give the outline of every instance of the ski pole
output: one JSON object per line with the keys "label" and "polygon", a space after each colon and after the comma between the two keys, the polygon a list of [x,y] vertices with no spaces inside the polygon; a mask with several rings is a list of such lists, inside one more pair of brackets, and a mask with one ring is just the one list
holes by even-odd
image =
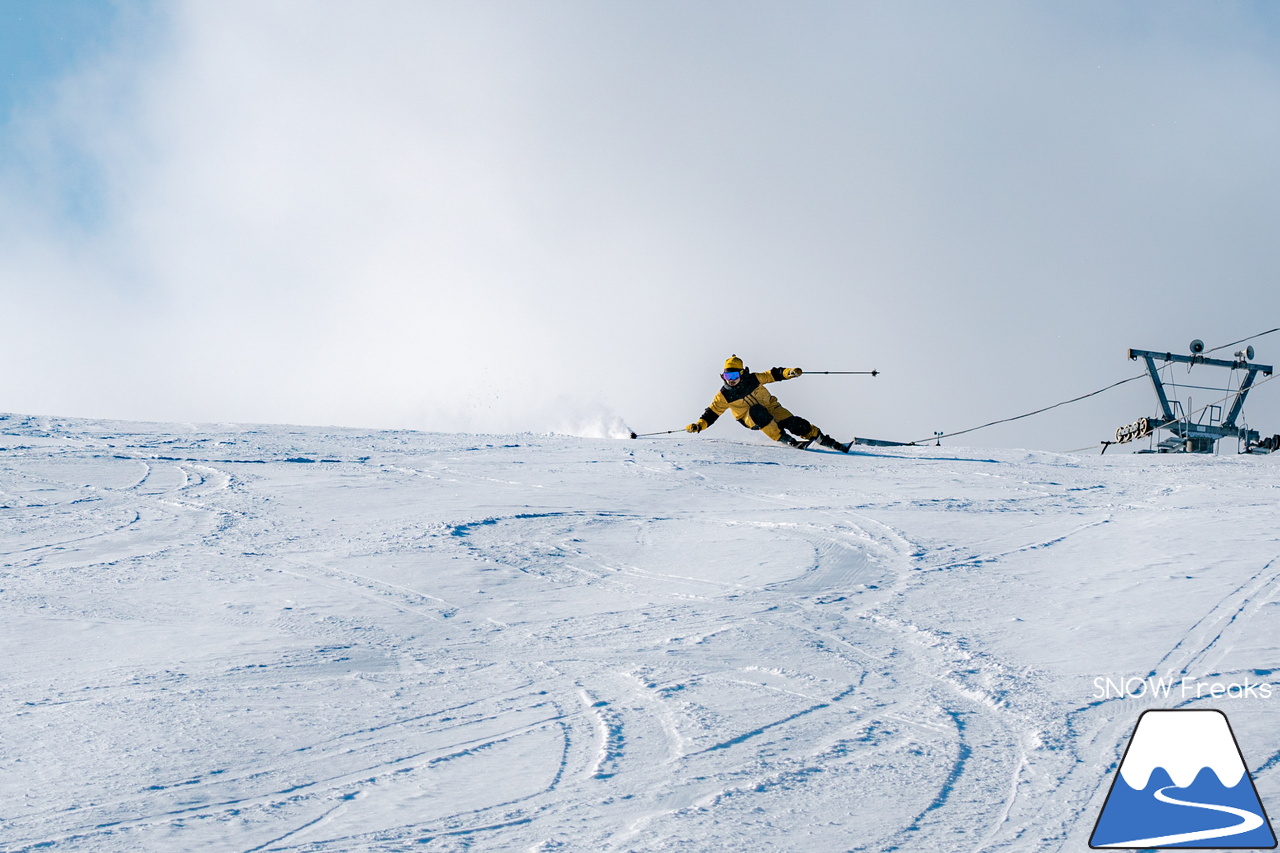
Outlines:
{"label": "ski pole", "polygon": [[675,433],[684,432],[687,430],[681,429],[677,429],[675,430],[670,430],[650,433],[638,434],[633,431],[629,434],[631,439],[636,439],[640,437],[645,437],[670,434]]}
{"label": "ski pole", "polygon": [[878,370],[873,369],[869,371],[816,371],[804,370],[805,375],[809,374],[844,375],[869,375],[874,377],[880,374]]}

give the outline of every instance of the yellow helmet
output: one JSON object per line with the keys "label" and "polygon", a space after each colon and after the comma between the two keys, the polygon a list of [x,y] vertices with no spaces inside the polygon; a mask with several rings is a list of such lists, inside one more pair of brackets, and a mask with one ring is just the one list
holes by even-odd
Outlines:
{"label": "yellow helmet", "polygon": [[725,360],[723,370],[727,371],[734,370],[741,371],[745,370],[743,361],[734,354]]}

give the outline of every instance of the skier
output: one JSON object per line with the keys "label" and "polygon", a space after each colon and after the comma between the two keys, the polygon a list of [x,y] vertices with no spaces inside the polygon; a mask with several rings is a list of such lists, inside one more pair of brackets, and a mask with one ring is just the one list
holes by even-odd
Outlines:
{"label": "skier", "polygon": [[775,397],[761,386],[770,383],[798,377],[804,372],[799,368],[785,368],[775,367],[766,372],[754,373],[747,371],[742,360],[735,354],[725,361],[721,377],[724,383],[698,421],[687,426],[686,432],[697,433],[708,428],[728,409],[743,426],[760,430],[772,439],[794,447],[804,448],[816,440],[821,446],[848,453],[852,442],[842,444],[836,441],[805,419],[793,414],[781,406]]}

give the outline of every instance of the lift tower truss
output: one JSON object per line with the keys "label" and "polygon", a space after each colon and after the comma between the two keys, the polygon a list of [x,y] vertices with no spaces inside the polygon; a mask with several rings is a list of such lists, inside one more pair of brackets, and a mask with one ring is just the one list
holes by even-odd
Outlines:
{"label": "lift tower truss", "polygon": [[[1192,343],[1192,355],[1132,349],[1127,350],[1129,360],[1144,359],[1161,408],[1158,419],[1141,419],[1137,424],[1121,428],[1128,431],[1129,440],[1159,429],[1167,430],[1172,435],[1159,443],[1160,452],[1182,452],[1211,453],[1215,451],[1217,441],[1226,437],[1238,437],[1246,447],[1258,443],[1259,435],[1256,431],[1236,425],[1246,398],[1259,372],[1271,376],[1274,367],[1252,362],[1253,348],[1235,354],[1236,360],[1216,359],[1202,356],[1203,344],[1197,340]],[[1201,365],[1247,371],[1245,378],[1234,392],[1226,391],[1230,404],[1225,417],[1218,421],[1214,416],[1214,409],[1220,414],[1222,406],[1206,406],[1198,419],[1193,420],[1194,412],[1184,412],[1179,401],[1171,402],[1156,364],[1157,361]]]}

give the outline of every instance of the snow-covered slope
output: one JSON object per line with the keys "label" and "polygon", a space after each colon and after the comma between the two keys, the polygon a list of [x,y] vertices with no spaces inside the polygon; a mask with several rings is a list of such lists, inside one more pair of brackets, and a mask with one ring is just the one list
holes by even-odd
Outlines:
{"label": "snow-covered slope", "polygon": [[[268,427],[143,425],[13,417],[0,421],[0,794],[0,850],[426,850],[1043,851],[1084,849],[1129,734],[1145,707],[1217,707],[1227,712],[1263,799],[1280,804],[1280,738],[1272,721],[1280,697],[1211,688],[1270,682],[1280,663],[1277,458],[1257,457],[1076,456],[939,447],[882,449],[842,456],[752,443],[739,429],[668,441],[589,440],[557,436],[481,436]],[[1151,673],[1183,680],[1164,698],[1136,684]],[[1128,685],[1124,696],[1107,695],[1105,678]]]}

